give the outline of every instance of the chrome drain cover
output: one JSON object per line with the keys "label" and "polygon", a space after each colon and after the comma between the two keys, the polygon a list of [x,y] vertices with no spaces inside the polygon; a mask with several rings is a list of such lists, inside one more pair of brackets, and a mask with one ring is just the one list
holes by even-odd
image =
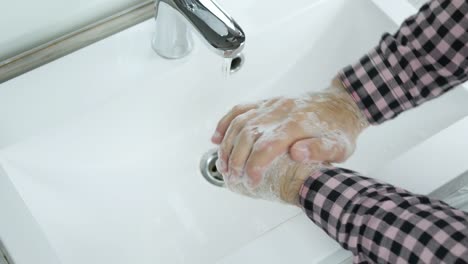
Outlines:
{"label": "chrome drain cover", "polygon": [[206,180],[210,183],[216,186],[220,187],[224,187],[224,182],[223,177],[219,171],[217,170],[216,163],[218,156],[217,149],[213,149],[205,153],[202,158],[200,164],[200,169],[201,173]]}

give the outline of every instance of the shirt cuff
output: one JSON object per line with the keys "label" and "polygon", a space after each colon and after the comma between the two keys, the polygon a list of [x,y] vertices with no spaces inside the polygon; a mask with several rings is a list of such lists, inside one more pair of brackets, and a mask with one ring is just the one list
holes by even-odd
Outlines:
{"label": "shirt cuff", "polygon": [[400,75],[405,74],[403,70],[396,67],[392,67],[388,59],[393,54],[388,47],[384,37],[382,43],[368,54],[361,58],[358,63],[343,69],[338,75],[344,86],[366,117],[370,124],[380,124],[395,117],[407,109],[414,107],[411,102],[411,96],[408,92],[410,84],[403,82]]}
{"label": "shirt cuff", "polygon": [[339,168],[323,168],[310,176],[302,186],[300,190],[300,204],[304,209],[307,215],[311,220],[322,228],[328,235],[339,241],[338,232],[338,227],[343,221],[343,214],[354,198],[362,192],[366,191],[368,187],[377,184],[375,180],[360,176],[359,174],[350,170]]}

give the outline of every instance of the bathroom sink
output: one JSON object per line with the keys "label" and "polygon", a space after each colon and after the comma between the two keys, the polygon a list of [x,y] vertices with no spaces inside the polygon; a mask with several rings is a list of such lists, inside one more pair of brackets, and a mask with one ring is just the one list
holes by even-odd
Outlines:
{"label": "bathroom sink", "polygon": [[[0,85],[0,163],[60,261],[67,264],[84,263],[214,263],[250,242],[298,216],[302,212],[293,207],[245,198],[209,184],[198,172],[199,161],[205,152],[215,147],[209,141],[217,121],[232,105],[280,95],[293,96],[323,89],[340,68],[355,61],[378,42],[383,31],[394,31],[398,26],[388,11],[379,8],[378,1],[362,0],[295,1],[295,5],[273,4],[269,1],[238,1],[234,4],[227,1],[223,5],[243,27],[247,37],[244,53],[245,61],[240,71],[230,75],[222,72],[225,62],[196,40],[194,52],[182,60],[163,60],[152,51],[150,44],[155,21],[147,21]],[[356,153],[344,166],[366,173],[373,172],[468,114],[468,90],[457,89],[440,98],[402,115],[397,120],[367,130],[360,139]],[[319,229],[311,223],[304,227],[304,235],[315,236],[317,242],[310,250],[309,262],[324,258],[336,251],[339,247]]]}

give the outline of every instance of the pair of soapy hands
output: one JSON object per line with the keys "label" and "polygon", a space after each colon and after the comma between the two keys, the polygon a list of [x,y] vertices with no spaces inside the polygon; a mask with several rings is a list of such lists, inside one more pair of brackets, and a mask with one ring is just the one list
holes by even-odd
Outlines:
{"label": "pair of soapy hands", "polygon": [[223,176],[226,184],[229,189],[235,192],[252,197],[284,202],[298,206],[300,188],[307,178],[331,162],[341,162],[345,160],[353,153],[357,137],[368,124],[356,104],[338,79],[334,79],[331,83],[330,87],[320,92],[308,94],[300,98],[275,98],[251,104],[237,105],[220,120],[211,141],[219,146],[217,167]]}

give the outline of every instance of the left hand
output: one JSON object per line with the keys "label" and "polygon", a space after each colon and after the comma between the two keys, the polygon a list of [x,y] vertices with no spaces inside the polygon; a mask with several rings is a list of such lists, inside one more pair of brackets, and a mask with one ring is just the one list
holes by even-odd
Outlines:
{"label": "left hand", "polygon": [[238,181],[226,181],[227,188],[234,192],[254,198],[256,198],[273,201],[278,201],[293,205],[299,206],[299,202],[300,188],[309,177],[320,176],[319,169],[325,165],[318,164],[305,164],[296,162],[290,159],[289,154],[283,154],[275,159],[266,170],[263,174],[261,179],[258,184],[253,188],[249,178],[245,177]]}

